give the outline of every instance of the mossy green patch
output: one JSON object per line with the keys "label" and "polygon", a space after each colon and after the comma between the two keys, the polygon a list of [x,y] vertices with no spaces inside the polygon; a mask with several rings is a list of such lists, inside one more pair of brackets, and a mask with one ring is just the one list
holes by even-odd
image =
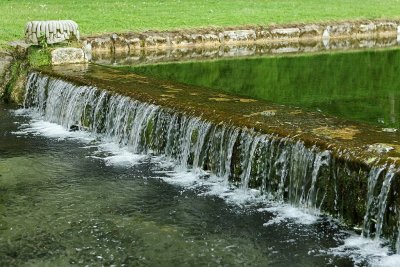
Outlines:
{"label": "mossy green patch", "polygon": [[145,135],[142,137],[145,139],[141,141],[145,144],[146,144],[151,147],[151,146],[153,139],[153,133],[155,121],[154,123],[154,117],[153,119],[149,120],[146,127],[145,131]]}
{"label": "mossy green patch", "polygon": [[26,78],[28,70],[26,62],[20,59],[16,59],[18,60],[14,60],[10,67],[10,78],[6,85],[5,86],[5,94],[3,97],[6,102],[12,102],[21,103],[22,101],[24,82]]}
{"label": "mossy green patch", "polygon": [[14,102],[20,104],[22,103],[25,88],[25,84],[29,70],[35,68],[51,65],[51,52],[50,48],[44,48],[32,46],[29,47],[27,52],[19,53],[16,51],[13,52],[14,58],[9,68],[7,76],[9,77],[4,83],[4,94],[2,97],[5,102]]}
{"label": "mossy green patch", "polygon": [[31,47],[29,50],[28,55],[28,59],[27,57],[30,66],[34,68],[37,67],[49,65],[51,64],[51,57],[50,50],[49,48],[45,48]]}

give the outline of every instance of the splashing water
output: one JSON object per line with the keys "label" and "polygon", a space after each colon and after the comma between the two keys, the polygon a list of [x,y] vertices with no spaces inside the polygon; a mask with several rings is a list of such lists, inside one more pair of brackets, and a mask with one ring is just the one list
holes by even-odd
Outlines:
{"label": "splashing water", "polygon": [[[370,237],[373,231],[376,238],[380,238],[385,232],[385,217],[388,213],[388,199],[392,181],[399,171],[392,166],[388,168],[379,166],[369,171],[361,168],[356,171],[351,170],[346,164],[335,160],[330,151],[321,151],[316,147],[308,148],[300,141],[259,133],[250,129],[243,129],[227,124],[214,124],[202,118],[194,117],[152,104],[144,103],[125,96],[118,95],[89,86],[79,86],[34,72],[29,75],[24,103],[24,107],[38,114],[48,121],[59,124],[68,129],[83,129],[117,144],[131,153],[161,155],[174,162],[181,170],[188,170],[195,173],[201,170],[204,175],[220,177],[225,185],[232,184],[246,192],[256,189],[270,199],[281,202],[286,201],[292,205],[305,209],[311,213],[318,213],[322,210],[335,210],[340,217],[343,211],[339,207],[348,200],[340,194],[339,185],[346,186],[344,181],[351,176],[361,179],[368,179],[368,189],[363,224],[363,236]],[[377,190],[378,181],[384,174],[384,179],[378,196],[373,193]],[[399,227],[393,238],[399,243]],[[398,219],[397,211],[393,211]]]}

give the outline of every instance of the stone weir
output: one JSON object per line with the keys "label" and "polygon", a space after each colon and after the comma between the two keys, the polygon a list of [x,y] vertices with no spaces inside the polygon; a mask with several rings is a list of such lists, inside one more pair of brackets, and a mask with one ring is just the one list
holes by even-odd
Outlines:
{"label": "stone weir", "polygon": [[313,212],[324,212],[341,219],[350,225],[359,228],[365,237],[384,238],[391,240],[394,251],[400,244],[400,142],[400,134],[393,130],[347,121],[300,109],[221,93],[208,89],[152,79],[125,71],[93,65],[85,66],[54,67],[31,72],[28,79],[24,105],[41,113],[45,119],[60,124],[69,129],[84,129],[108,138],[136,153],[148,153],[165,156],[175,161],[177,165],[190,170],[201,168],[211,175],[215,175],[232,185],[243,189],[256,188],[263,194],[277,201],[284,201]]}

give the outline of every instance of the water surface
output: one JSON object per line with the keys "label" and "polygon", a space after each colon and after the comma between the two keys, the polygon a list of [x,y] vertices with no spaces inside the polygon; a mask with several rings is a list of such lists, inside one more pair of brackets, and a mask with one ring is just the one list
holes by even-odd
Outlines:
{"label": "water surface", "polygon": [[400,68],[400,49],[390,50],[336,53],[326,54],[269,57],[198,62],[175,63],[129,67],[133,72],[169,80],[216,89],[236,94],[304,108],[347,119],[365,122],[385,127],[400,128],[400,80],[399,76]]}
{"label": "water surface", "polygon": [[[316,217],[310,222],[301,222],[301,212],[283,206],[270,209],[264,204],[249,205],[239,201],[228,203],[217,196],[205,194],[206,188],[200,185],[189,187],[167,183],[168,169],[149,157],[139,157],[141,161],[129,160],[138,156],[121,153],[117,155],[100,149],[103,144],[89,135],[81,132],[71,133],[61,130],[59,126],[38,120],[31,121],[29,117],[15,115],[7,108],[0,105],[0,266],[202,266],[280,266],[284,265],[299,266],[322,266],[326,265],[351,266],[355,262],[365,263],[378,258],[372,256],[358,258],[346,253],[335,256],[329,251],[343,244],[349,235],[342,226],[324,217]],[[286,210],[287,217],[271,211],[275,209]]]}

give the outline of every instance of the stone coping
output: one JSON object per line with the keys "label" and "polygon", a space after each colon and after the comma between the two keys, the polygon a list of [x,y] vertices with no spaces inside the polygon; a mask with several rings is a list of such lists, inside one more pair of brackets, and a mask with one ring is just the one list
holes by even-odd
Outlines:
{"label": "stone coping", "polygon": [[86,49],[91,50],[93,53],[102,52],[114,53],[119,52],[132,53],[136,50],[145,49],[158,49],[200,46],[217,46],[233,44],[247,44],[277,42],[308,42],[314,40],[322,40],[329,43],[332,40],[342,39],[351,40],[355,39],[382,38],[387,38],[391,37],[397,39],[400,43],[400,20],[365,20],[349,22],[351,21],[320,23],[281,25],[259,26],[245,26],[233,28],[214,28],[196,29],[176,31],[149,31],[138,33],[119,33],[105,34],[98,36],[88,36],[83,38]]}
{"label": "stone coping", "polygon": [[369,38],[365,39],[354,39],[350,40],[344,39],[338,39],[325,41],[321,40],[314,40],[307,42],[291,42],[287,41],[277,42],[271,42],[263,44],[254,43],[252,44],[236,44],[202,47],[197,46],[191,47],[185,47],[158,49],[140,49],[127,52],[120,52],[112,53],[101,51],[95,51],[90,56],[93,63],[108,65],[140,65],[161,63],[206,60],[225,59],[229,58],[271,56],[326,53],[340,51],[358,51],[368,49],[384,49],[400,47],[400,43],[398,42],[396,37],[389,37],[387,38],[373,39]]}
{"label": "stone coping", "polygon": [[255,99],[240,97],[196,86],[192,86],[166,81],[162,81],[139,75],[123,70],[90,64],[84,65],[55,66],[42,69],[39,71],[82,85],[91,85],[133,98],[140,101],[152,103],[181,112],[202,118],[217,124],[224,123],[257,131],[261,133],[272,134],[278,137],[302,141],[308,147],[317,146],[320,150],[328,149],[339,159],[369,168],[373,166],[390,163],[400,167],[400,131],[384,129],[374,126],[342,119],[315,112],[306,111],[299,108],[281,105]]}

